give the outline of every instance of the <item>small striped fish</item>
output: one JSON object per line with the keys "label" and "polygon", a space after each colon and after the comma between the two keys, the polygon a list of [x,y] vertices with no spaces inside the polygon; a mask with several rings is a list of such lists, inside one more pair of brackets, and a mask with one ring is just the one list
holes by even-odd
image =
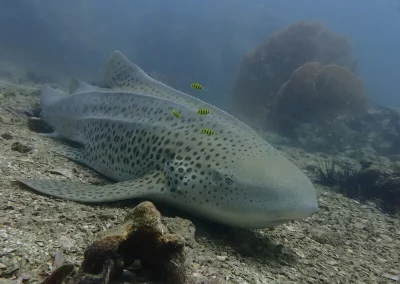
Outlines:
{"label": "small striped fish", "polygon": [[197,83],[192,83],[190,86],[195,89],[200,90],[204,89],[204,88],[201,84]]}
{"label": "small striped fish", "polygon": [[196,112],[200,115],[206,115],[212,112],[208,109],[203,109],[201,108]]}
{"label": "small striped fish", "polygon": [[176,110],[173,110],[172,113],[176,118],[180,118],[181,117],[180,113]]}
{"label": "small striped fish", "polygon": [[216,133],[212,130],[207,128],[204,128],[200,131],[204,134],[209,135],[213,135]]}

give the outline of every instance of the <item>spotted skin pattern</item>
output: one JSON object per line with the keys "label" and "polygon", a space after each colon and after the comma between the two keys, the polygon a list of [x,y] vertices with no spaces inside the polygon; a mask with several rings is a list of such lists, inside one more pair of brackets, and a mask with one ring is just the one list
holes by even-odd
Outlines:
{"label": "spotted skin pattern", "polygon": [[[263,139],[251,128],[224,111],[154,80],[136,65],[125,58],[118,50],[110,58],[100,89],[79,81],[74,84],[73,94],[66,94],[45,85],[42,90],[42,118],[56,129],[57,134],[81,146],[74,148],[61,144],[55,151],[89,167],[117,182],[109,185],[99,186],[61,181],[21,179],[22,183],[42,193],[57,197],[83,202],[105,202],[140,197],[167,203],[202,217],[232,226],[246,228],[263,228],[306,217],[317,210],[315,190],[308,178],[295,166]],[[216,134],[207,136],[200,131],[205,128],[212,129]],[[198,115],[198,108],[211,110],[208,115]],[[170,114],[179,109],[180,120]]]}

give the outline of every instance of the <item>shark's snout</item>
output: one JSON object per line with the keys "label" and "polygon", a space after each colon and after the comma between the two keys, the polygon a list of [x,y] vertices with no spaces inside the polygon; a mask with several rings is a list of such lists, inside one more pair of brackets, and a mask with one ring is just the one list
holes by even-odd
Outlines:
{"label": "shark's snout", "polygon": [[274,218],[276,223],[282,223],[286,222],[290,220],[300,220],[305,218],[317,211],[318,207],[318,203],[317,198],[315,193],[315,189],[311,183],[308,188],[302,187],[303,188],[297,187],[296,189],[300,191],[295,193],[291,191],[282,196],[282,199],[276,199],[276,205],[275,210],[268,210]]}
{"label": "shark's snout", "polygon": [[273,183],[269,184],[265,190],[266,193],[273,203],[268,205],[271,210],[278,213],[277,219],[283,219],[298,220],[306,217],[315,212],[318,208],[318,203],[315,188],[309,178],[297,167],[288,161],[283,160],[282,165],[285,169],[284,174],[276,172],[270,172],[269,180],[275,181]]}

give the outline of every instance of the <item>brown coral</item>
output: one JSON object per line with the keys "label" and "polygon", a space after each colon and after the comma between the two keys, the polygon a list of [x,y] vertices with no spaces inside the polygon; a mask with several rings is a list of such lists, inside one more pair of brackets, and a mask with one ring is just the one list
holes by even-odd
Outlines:
{"label": "brown coral", "polygon": [[304,122],[313,123],[322,123],[343,114],[350,114],[356,117],[366,112],[367,99],[362,80],[358,78],[347,68],[332,64],[324,66],[316,62],[308,62],[294,71],[287,82],[286,82],[278,93],[274,107],[274,117],[278,124],[278,130],[285,133],[300,123]]}
{"label": "brown coral", "polygon": [[262,109],[268,108],[274,100],[277,93],[285,82],[288,80],[292,72],[307,62],[317,61],[324,65],[333,63],[353,69],[354,63],[352,56],[352,48],[347,38],[343,36],[335,34],[324,28],[322,24],[314,22],[300,22],[294,24],[279,32],[271,36],[262,44],[244,58],[237,76],[232,95],[233,104],[239,115],[243,117],[250,116],[253,114],[260,114]]}
{"label": "brown coral", "polygon": [[306,121],[308,115],[310,115],[315,107],[316,98],[315,85],[315,79],[322,66],[319,62],[308,62],[294,71],[287,82],[282,87],[280,91],[278,92],[276,100],[274,104],[274,119],[278,123],[277,128],[282,130],[282,124],[288,125],[296,123],[299,117],[303,117]]}
{"label": "brown coral", "polygon": [[331,64],[332,65],[327,65],[322,68],[315,79],[315,91],[318,95],[317,99],[321,107],[318,110],[318,117],[323,118],[336,116],[345,113],[350,113],[356,116],[365,113],[367,105],[367,97],[362,80],[356,76],[347,68]]}
{"label": "brown coral", "polygon": [[169,234],[167,229],[161,222],[161,216],[159,212],[151,202],[143,202],[136,207],[125,219],[124,223],[101,234],[100,238],[93,243],[84,253],[84,259],[81,266],[79,274],[74,278],[75,283],[107,283],[109,279],[121,275],[124,269],[128,268],[136,260],[140,260],[142,267],[151,270],[153,276],[167,283],[189,283],[189,279],[185,271],[184,241],[181,236],[173,234]]}

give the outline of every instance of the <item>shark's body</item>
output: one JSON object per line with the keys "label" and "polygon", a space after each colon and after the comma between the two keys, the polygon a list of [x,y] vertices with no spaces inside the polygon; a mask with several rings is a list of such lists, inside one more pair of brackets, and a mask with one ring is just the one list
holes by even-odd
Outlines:
{"label": "shark's body", "polygon": [[[56,151],[99,172],[118,183],[102,186],[46,180],[20,180],[26,185],[45,194],[82,202],[106,202],[140,197],[167,203],[195,214],[227,225],[245,228],[263,228],[306,217],[317,210],[318,206],[315,190],[309,179],[296,167],[264,140],[250,127],[223,111],[200,100],[178,91],[151,78],[137,66],[126,59],[120,52],[116,51],[111,57],[100,89],[78,81],[72,94],[66,94],[46,86],[42,89],[41,107],[43,120],[55,128],[56,135],[82,145],[78,148],[64,146]],[[196,113],[199,108],[209,109],[211,113],[204,116]],[[215,135],[206,135],[200,131],[204,127],[214,131]],[[174,109],[179,112],[180,118],[173,116]]]}

